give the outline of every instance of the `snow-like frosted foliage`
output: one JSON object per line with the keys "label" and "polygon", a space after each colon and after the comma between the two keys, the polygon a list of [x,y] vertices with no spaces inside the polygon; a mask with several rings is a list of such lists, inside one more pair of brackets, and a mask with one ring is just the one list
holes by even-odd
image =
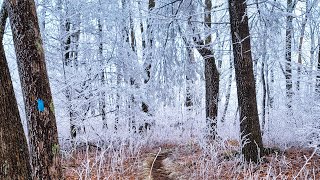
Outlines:
{"label": "snow-like frosted foliage", "polygon": [[[204,6],[203,1],[170,1],[156,1],[155,6],[149,9],[148,1],[106,0],[38,0],[37,5],[51,86],[53,94],[59,134],[63,142],[70,137],[70,120],[74,123],[79,131],[76,138],[76,142],[112,142],[116,140],[121,144],[127,140],[137,146],[156,141],[177,141],[187,142],[194,138],[204,143],[205,131],[205,90],[203,57],[197,52],[193,39],[200,39],[211,34],[212,40],[211,47],[218,65],[220,80],[218,127],[218,134],[225,139],[239,137],[239,121],[234,73],[229,24],[228,5],[226,1],[212,1],[212,28],[210,29],[203,24]],[[318,74],[318,46],[319,5],[314,0],[308,0],[311,8],[306,27],[302,49],[302,65],[297,62],[301,24],[305,15],[305,3],[299,1],[294,10],[293,30],[292,65],[293,88],[298,80],[297,67],[303,68],[299,80],[301,85],[299,90],[294,89],[293,113],[289,114],[285,104],[286,99],[284,70],[285,64],[285,39],[286,1],[247,1],[257,94],[259,114],[265,144],[276,144],[291,145],[305,140],[296,138],[302,135],[312,143],[319,144],[319,105],[316,91]],[[10,36],[6,34],[4,42],[22,115],[24,109],[19,86],[14,54]],[[130,127],[136,124],[135,130],[139,131],[146,123],[151,124],[151,130],[147,130],[147,136],[136,135]],[[188,88],[193,104],[192,108],[185,106]],[[101,113],[101,101],[105,102],[105,115]],[[148,105],[148,113],[143,112],[142,103]],[[150,65],[150,76],[146,69]],[[192,57],[187,49],[192,49]],[[65,55],[69,54],[68,63]],[[220,121],[224,115],[225,122]],[[264,106],[264,95],[267,102]],[[266,87],[266,96],[263,92]],[[228,93],[229,83],[231,88]],[[224,110],[227,103],[225,116]],[[108,127],[103,127],[104,122]],[[230,92],[230,98],[226,98]]]}

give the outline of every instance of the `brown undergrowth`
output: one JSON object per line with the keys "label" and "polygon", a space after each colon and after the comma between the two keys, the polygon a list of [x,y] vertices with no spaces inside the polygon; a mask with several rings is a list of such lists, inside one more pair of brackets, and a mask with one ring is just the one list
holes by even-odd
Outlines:
{"label": "brown undergrowth", "polygon": [[237,152],[239,148],[237,143],[233,143],[225,142],[205,149],[194,143],[189,143],[184,145],[178,144],[162,144],[151,147],[142,147],[135,153],[130,152],[129,149],[124,148],[118,151],[103,151],[94,148],[88,151],[79,151],[75,152],[69,157],[64,159],[64,177],[69,180],[78,179],[152,179],[156,180],[193,179],[320,179],[320,159],[319,152],[315,152],[314,149],[306,148],[289,148],[281,152],[272,153],[262,158],[261,164],[254,164],[242,163],[241,158]]}

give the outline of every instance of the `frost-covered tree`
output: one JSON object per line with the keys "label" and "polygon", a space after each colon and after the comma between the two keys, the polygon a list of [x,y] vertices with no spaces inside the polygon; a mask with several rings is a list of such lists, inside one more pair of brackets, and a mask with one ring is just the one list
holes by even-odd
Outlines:
{"label": "frost-covered tree", "polygon": [[246,1],[242,0],[242,1],[229,0],[229,10],[233,48],[234,60],[236,79],[238,100],[240,112],[240,128],[242,140],[242,152],[246,161],[258,162],[262,151],[263,151],[263,147],[258,114],[256,97],[256,93],[255,82],[253,72],[253,64],[251,51],[250,32],[249,33],[248,17],[246,13],[247,9]]}

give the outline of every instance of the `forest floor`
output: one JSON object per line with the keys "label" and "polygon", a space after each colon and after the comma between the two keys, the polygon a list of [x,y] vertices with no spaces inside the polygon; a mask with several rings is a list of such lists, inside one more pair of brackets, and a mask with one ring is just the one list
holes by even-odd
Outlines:
{"label": "forest floor", "polygon": [[282,151],[276,150],[270,154],[262,158],[261,162],[257,164],[252,164],[244,163],[239,156],[239,143],[236,141],[229,141],[217,146],[213,145],[211,148],[203,149],[195,143],[182,144],[158,144],[151,147],[142,147],[137,151],[133,151],[128,148],[123,148],[120,150],[104,150],[93,148],[89,148],[85,150],[72,152],[69,157],[65,157],[63,163],[65,179],[71,180],[76,179],[146,179],[162,180],[189,179],[195,180],[198,179],[320,179],[320,153],[318,149],[292,147]]}

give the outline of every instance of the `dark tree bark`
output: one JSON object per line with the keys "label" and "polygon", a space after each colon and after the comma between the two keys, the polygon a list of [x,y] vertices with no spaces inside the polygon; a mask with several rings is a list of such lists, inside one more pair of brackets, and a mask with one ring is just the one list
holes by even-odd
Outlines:
{"label": "dark tree bark", "polygon": [[210,48],[206,46],[207,47],[198,48],[198,50],[202,57],[204,58],[205,62],[205,84],[206,82],[205,88],[206,96],[205,94],[206,100],[206,121],[207,127],[209,131],[209,138],[211,139],[215,139],[217,134],[217,120],[218,106],[219,84],[219,73],[215,63],[215,58],[214,58],[212,50],[210,50]]}
{"label": "dark tree bark", "polygon": [[[216,127],[217,128],[218,101],[219,97],[219,73],[215,61],[214,52],[212,51],[210,46],[211,42],[211,33],[205,39],[205,41],[201,40],[200,41],[200,37],[193,37],[193,40],[196,44],[196,48],[201,56],[202,56],[205,62],[205,93],[206,103],[205,107],[206,111],[206,123],[209,134],[208,135],[209,140],[215,140],[217,133]],[[205,8],[205,15],[204,19],[206,27],[211,30],[211,16],[212,4],[211,0],[206,0],[205,3],[206,7]],[[195,27],[193,24],[194,7],[191,3],[191,10],[189,20],[189,25],[195,33]],[[188,43],[187,38],[183,37],[184,41]],[[179,30],[181,34],[181,30],[179,29]]]}
{"label": "dark tree bark", "polygon": [[[205,73],[206,105],[206,116],[207,126],[209,130],[209,137],[210,139],[214,139],[216,138],[217,130],[216,131],[217,125],[218,104],[219,94],[219,73],[215,62],[214,53],[211,49],[210,45],[212,42],[211,38],[211,34],[209,34],[209,35],[205,40],[205,45],[204,47],[202,43],[197,43],[202,48],[198,48],[198,50],[202,57],[204,58],[205,62]],[[206,4],[205,11],[205,18],[204,18],[206,25],[210,30],[211,28],[211,16],[212,4],[211,0],[206,0],[205,3]]]}
{"label": "dark tree bark", "polygon": [[4,6],[3,6],[0,13],[0,80],[0,179],[8,180],[15,179],[22,180],[26,180],[31,179],[31,167],[29,161],[29,155],[26,138],[21,121],[18,107],[14,92],[9,70],[2,42],[7,17],[7,13]]}
{"label": "dark tree bark", "polygon": [[[262,63],[261,72],[262,90],[262,99],[263,97],[262,104],[262,116],[261,114],[262,122],[261,124],[262,128],[262,133],[264,132],[266,121],[266,112],[268,107],[267,106],[267,89],[268,84],[267,75],[268,75],[266,69],[267,63],[267,59],[266,57],[267,53],[266,46],[267,42],[267,38],[263,38],[262,43],[263,52],[262,53]],[[263,35],[267,36],[266,31],[265,29]],[[266,28],[265,26],[264,28]]]}
{"label": "dark tree bark", "polygon": [[60,155],[57,130],[52,98],[46,67],[43,47],[39,27],[35,4],[33,0],[6,0],[5,3],[10,20],[19,71],[23,94],[25,105],[26,115],[29,133],[30,152],[33,171],[33,179],[61,179],[61,168]]}
{"label": "dark tree bark", "polygon": [[[240,126],[242,141],[242,152],[246,161],[258,162],[260,156],[263,148],[261,133],[260,129],[258,113],[257,109],[256,92],[253,70],[253,64],[251,52],[250,36],[248,22],[248,17],[246,13],[247,6],[245,0],[229,0],[229,11],[231,27],[232,41],[233,45],[234,61],[236,77],[237,90],[239,107],[240,107]],[[243,140],[247,140],[246,144]]]}

